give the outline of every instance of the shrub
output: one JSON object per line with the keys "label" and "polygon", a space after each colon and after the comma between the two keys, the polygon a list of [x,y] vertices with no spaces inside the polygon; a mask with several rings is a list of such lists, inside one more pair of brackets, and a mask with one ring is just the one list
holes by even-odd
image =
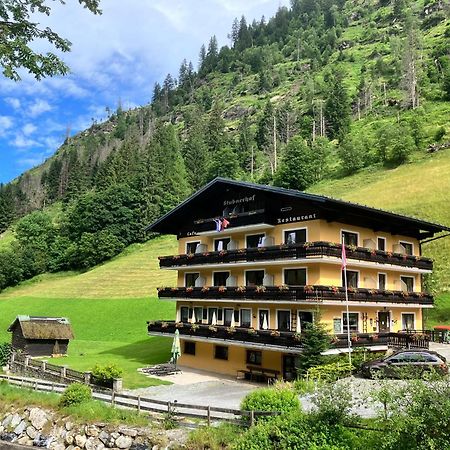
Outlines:
{"label": "shrub", "polygon": [[289,387],[285,385],[269,388],[263,388],[255,390],[247,395],[241,402],[241,409],[248,411],[270,411],[289,412],[300,411],[300,402],[295,392]]}
{"label": "shrub", "polygon": [[6,342],[2,343],[0,343],[0,367],[7,365],[9,361],[12,351],[12,347],[10,343]]}
{"label": "shrub", "polygon": [[351,365],[347,362],[336,362],[334,363],[326,364],[314,367],[308,369],[307,374],[308,380],[317,381],[332,382],[344,377],[350,376],[353,370],[353,365]]}
{"label": "shrub", "polygon": [[438,142],[442,140],[446,133],[446,131],[444,127],[439,127],[436,131],[434,136],[434,140]]}
{"label": "shrub", "polygon": [[90,388],[86,385],[79,383],[73,383],[66,388],[63,393],[60,400],[60,406],[69,406],[76,405],[90,401],[92,398],[92,393]]}
{"label": "shrub", "polygon": [[112,382],[114,378],[120,378],[124,370],[119,367],[113,364],[108,364],[106,365],[96,365],[92,370],[92,375],[104,383]]}
{"label": "shrub", "polygon": [[299,363],[298,372],[301,374],[305,374],[309,368],[322,364],[324,360],[322,353],[329,348],[330,338],[326,330],[322,324],[318,322],[311,324],[307,324],[304,328],[302,337],[303,351],[299,359]]}

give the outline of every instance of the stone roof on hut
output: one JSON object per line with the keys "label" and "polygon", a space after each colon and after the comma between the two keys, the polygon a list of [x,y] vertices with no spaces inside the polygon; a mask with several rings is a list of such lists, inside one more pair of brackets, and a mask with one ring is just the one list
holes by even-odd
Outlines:
{"label": "stone roof on hut", "polygon": [[7,331],[13,332],[16,326],[20,326],[23,336],[27,339],[50,340],[52,339],[69,340],[74,338],[72,327],[68,319],[61,317],[40,317],[19,315],[9,327]]}

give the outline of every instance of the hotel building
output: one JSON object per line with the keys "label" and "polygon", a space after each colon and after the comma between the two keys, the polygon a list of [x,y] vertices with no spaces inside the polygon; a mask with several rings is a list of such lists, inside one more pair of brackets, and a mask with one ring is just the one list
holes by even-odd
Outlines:
{"label": "hotel building", "polygon": [[[180,365],[232,375],[260,368],[262,373],[287,379],[294,377],[296,364],[302,353],[302,331],[308,323],[320,319],[332,337],[331,346],[338,350],[347,347],[347,329],[351,332],[352,345],[384,350],[389,344],[401,346],[408,330],[421,330],[423,326],[423,310],[433,306],[433,297],[422,290],[423,276],[432,272],[432,260],[421,256],[421,242],[448,228],[440,225],[376,209],[303,192],[217,178],[149,227],[149,231],[178,236],[179,255],[160,257],[160,269],[178,271],[177,286],[161,287],[158,291],[159,300],[176,301],[176,321],[148,322],[149,335],[172,336],[177,328],[180,332],[181,350]],[[346,247],[349,312],[347,323],[345,292],[342,274],[342,240]]]}

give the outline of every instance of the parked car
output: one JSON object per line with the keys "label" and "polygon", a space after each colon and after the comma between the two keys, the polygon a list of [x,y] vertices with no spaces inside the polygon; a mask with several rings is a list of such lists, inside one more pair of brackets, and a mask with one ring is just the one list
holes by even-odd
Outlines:
{"label": "parked car", "polygon": [[364,363],[361,367],[361,375],[370,378],[376,378],[377,376],[394,378],[415,377],[421,377],[426,373],[434,372],[441,375],[448,375],[448,367],[446,363],[446,358],[436,352],[427,350],[402,350],[396,352],[391,355],[372,361]]}

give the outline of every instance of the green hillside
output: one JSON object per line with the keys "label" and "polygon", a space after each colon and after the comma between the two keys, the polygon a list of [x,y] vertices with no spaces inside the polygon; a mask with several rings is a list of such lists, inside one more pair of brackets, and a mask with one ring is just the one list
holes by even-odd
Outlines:
{"label": "green hillside", "polygon": [[34,315],[65,316],[70,319],[74,327],[75,339],[69,346],[69,357],[51,361],[60,364],[66,364],[78,370],[90,370],[96,364],[115,363],[124,369],[124,383],[127,388],[146,386],[161,383],[157,380],[150,379],[137,373],[136,368],[167,361],[170,356],[170,339],[146,336],[146,321],[159,318],[173,319],[174,305],[168,302],[160,302],[156,300],[156,286],[175,284],[175,273],[158,271],[158,255],[175,252],[176,240],[166,237],[161,237],[141,245],[135,245],[129,248],[122,254],[109,262],[83,274],[71,273],[62,273],[55,275],[42,275],[17,287],[6,290],[0,295],[0,341],[9,340],[10,336],[6,331],[8,326],[18,314]]}

